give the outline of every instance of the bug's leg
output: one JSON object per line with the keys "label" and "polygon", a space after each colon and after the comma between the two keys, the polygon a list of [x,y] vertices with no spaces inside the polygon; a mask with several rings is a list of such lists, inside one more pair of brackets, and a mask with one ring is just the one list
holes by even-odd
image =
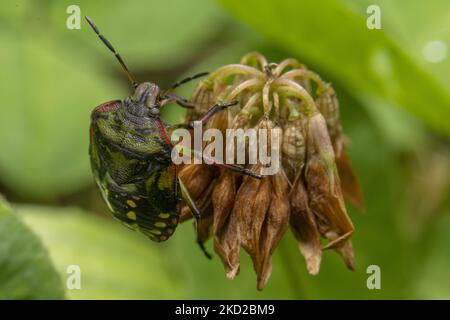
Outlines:
{"label": "bug's leg", "polygon": [[[210,108],[200,119],[196,120],[196,122],[200,122],[202,126],[206,124],[215,114],[223,110],[236,105],[240,102],[236,100],[230,101],[232,102],[219,103]],[[188,124],[192,127],[193,123]]]}
{"label": "bug's leg", "polygon": [[[211,108],[198,120],[197,120],[202,126],[206,124],[216,113],[229,107],[236,105],[239,102],[235,100],[230,102],[218,104],[215,105]],[[186,129],[192,129],[194,128],[194,124],[195,123],[192,122],[188,123],[183,123],[174,125],[170,127],[170,131],[181,128]],[[182,99],[184,98],[179,97]]]}
{"label": "bug's leg", "polygon": [[[201,214],[195,203],[191,197],[189,192],[184,184],[181,179],[178,178],[182,198],[187,205],[190,209],[194,216],[196,220],[196,227],[198,228],[199,221],[201,217]],[[206,250],[203,243],[199,241],[199,238],[197,238],[197,242],[201,249],[208,259],[209,259],[213,258],[211,256]]]}
{"label": "bug's leg", "polygon": [[202,154],[202,153],[197,151],[178,144],[173,147],[177,149],[179,155],[181,151],[186,152],[190,152],[192,156],[198,159],[202,159],[207,161],[207,164],[217,166],[231,170],[236,172],[242,174],[255,178],[259,179],[263,179],[265,177],[262,175],[254,172],[238,165],[219,162],[218,162],[211,158]]}
{"label": "bug's leg", "polygon": [[194,216],[196,220],[199,220],[201,218],[201,214],[194,201],[191,197],[189,192],[184,184],[180,178],[178,178],[182,198],[190,209]]}
{"label": "bug's leg", "polygon": [[[230,101],[232,102],[223,103],[214,105],[211,109],[210,109],[198,120],[195,121],[200,123],[202,126],[206,124],[216,113],[229,107],[236,105],[239,101]],[[194,127],[194,122],[190,122],[190,123],[183,124],[178,124],[171,126],[170,130],[172,130],[180,128],[189,129],[193,129]],[[184,98],[179,97],[182,99]]]}
{"label": "bug's leg", "polygon": [[[223,168],[228,169],[235,172],[245,175],[255,178],[259,179],[263,179],[264,177],[263,175],[259,174],[247,169],[237,165],[232,164],[220,163],[214,162],[210,164],[213,165],[215,165]],[[204,159],[206,158],[205,156]]]}
{"label": "bug's leg", "polygon": [[182,97],[172,93],[169,93],[161,97],[161,101],[160,103],[161,107],[171,102],[175,102],[182,107],[192,109],[190,108],[194,108],[194,105],[188,100]]}

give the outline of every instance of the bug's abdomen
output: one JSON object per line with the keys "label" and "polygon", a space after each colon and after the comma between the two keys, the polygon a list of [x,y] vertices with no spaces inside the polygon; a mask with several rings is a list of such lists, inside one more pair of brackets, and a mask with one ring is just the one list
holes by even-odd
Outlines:
{"label": "bug's abdomen", "polygon": [[104,199],[107,203],[115,218],[131,229],[141,232],[147,236],[152,240],[158,242],[167,240],[174,232],[178,224],[179,216],[177,209],[178,201],[176,193],[177,187],[177,181],[175,177],[172,173],[170,167],[152,170],[143,180],[128,184],[118,185],[107,175],[99,185]]}

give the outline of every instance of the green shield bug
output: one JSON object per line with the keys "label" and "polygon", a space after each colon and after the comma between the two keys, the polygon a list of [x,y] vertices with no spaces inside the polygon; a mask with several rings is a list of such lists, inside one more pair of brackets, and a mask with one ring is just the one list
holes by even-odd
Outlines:
{"label": "green shield bug", "polygon": [[[181,107],[192,108],[192,104],[187,100],[172,93],[173,89],[189,81],[209,73],[201,73],[175,83],[168,90],[162,91],[155,83],[145,82],[137,84],[120,55],[101,33],[91,19],[84,17],[104,44],[113,52],[134,88],[134,93],[123,100],[116,100],[104,103],[94,109],[91,116],[89,153],[93,175],[103,198],[114,217],[127,226],[144,234],[152,240],[159,242],[167,240],[174,232],[179,220],[179,201],[184,200],[197,220],[201,219],[201,215],[184,184],[178,177],[176,165],[172,163],[171,152],[174,145],[170,138],[169,132],[174,128],[182,125],[171,127],[160,118],[160,108],[170,102],[177,102]],[[204,124],[217,112],[238,103],[234,101],[213,106],[199,121]],[[258,178],[263,177],[237,165],[214,163],[232,170]]]}

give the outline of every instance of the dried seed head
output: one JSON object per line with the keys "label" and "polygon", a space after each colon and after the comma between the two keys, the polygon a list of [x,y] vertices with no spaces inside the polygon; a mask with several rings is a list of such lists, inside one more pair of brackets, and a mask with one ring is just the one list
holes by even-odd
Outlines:
{"label": "dried seed head", "polygon": [[[340,121],[338,101],[333,88],[321,80],[319,76],[294,59],[286,59],[278,65],[269,63],[258,52],[245,55],[240,64],[228,65],[220,68],[199,84],[192,97],[195,107],[187,116],[188,121],[196,120],[218,102],[238,100],[239,104],[215,115],[205,127],[224,131],[228,129],[267,129],[266,133],[257,133],[257,143],[263,145],[262,155],[269,155],[271,148],[280,154],[282,166],[276,174],[260,180],[204,165],[187,165],[179,174],[202,212],[202,219],[198,226],[198,240],[201,244],[213,235],[215,252],[220,256],[228,278],[233,278],[239,273],[240,263],[239,258],[241,246],[251,256],[257,276],[257,288],[261,290],[270,276],[272,268],[271,257],[289,224],[298,242],[298,246],[306,261],[308,272],[316,275],[319,271],[323,249],[334,249],[341,255],[349,268],[354,268],[354,257],[350,237],[353,231],[352,223],[347,215],[343,200],[343,194],[357,207],[362,208],[363,204],[360,187],[345,150],[345,139]],[[271,134],[273,129],[281,131],[282,141],[271,147]],[[246,168],[261,172],[266,169],[264,161],[260,159],[256,165],[245,164]],[[229,144],[224,146],[224,160],[234,147],[228,140]],[[184,217],[190,217],[190,211],[186,206],[182,211]],[[318,87],[316,99],[312,98],[311,89]],[[328,241],[324,248],[321,242],[321,236]],[[245,159],[249,159],[248,147],[246,153]]]}

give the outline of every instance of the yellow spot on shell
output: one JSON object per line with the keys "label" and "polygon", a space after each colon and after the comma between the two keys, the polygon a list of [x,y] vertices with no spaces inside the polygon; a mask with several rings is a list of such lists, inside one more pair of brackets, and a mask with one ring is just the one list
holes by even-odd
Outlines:
{"label": "yellow spot on shell", "polygon": [[127,217],[132,220],[136,220],[136,213],[134,211],[130,211],[127,213]]}
{"label": "yellow spot on shell", "polygon": [[159,217],[165,219],[169,218],[170,216],[170,214],[168,213],[163,213],[159,214]]}
{"label": "yellow spot on shell", "polygon": [[161,190],[170,189],[173,185],[173,181],[171,176],[169,172],[167,171],[162,171],[159,178],[158,182],[158,186],[159,190]]}
{"label": "yellow spot on shell", "polygon": [[153,230],[148,231],[153,234],[159,235],[162,233],[160,231],[156,229],[151,229]]}
{"label": "yellow spot on shell", "polygon": [[167,226],[166,223],[162,222],[156,222],[155,225],[156,227],[161,228],[165,228]]}
{"label": "yellow spot on shell", "polygon": [[133,208],[136,208],[137,205],[136,204],[133,200],[127,200],[128,207],[129,206]]}

